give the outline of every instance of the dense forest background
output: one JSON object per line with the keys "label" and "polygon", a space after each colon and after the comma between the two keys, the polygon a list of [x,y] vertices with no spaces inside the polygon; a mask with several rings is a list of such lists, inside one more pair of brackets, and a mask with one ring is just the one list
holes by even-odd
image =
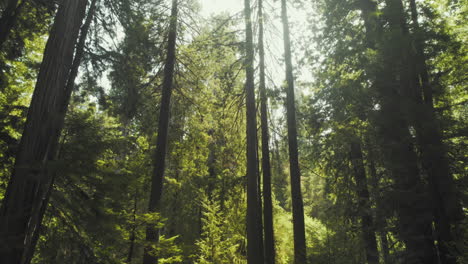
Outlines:
{"label": "dense forest background", "polygon": [[0,264],[103,263],[192,263],[399,264],[468,264],[468,147],[468,41],[468,0],[243,0],[230,5],[239,7],[237,12],[206,15],[202,11],[208,0],[0,0],[0,239]]}

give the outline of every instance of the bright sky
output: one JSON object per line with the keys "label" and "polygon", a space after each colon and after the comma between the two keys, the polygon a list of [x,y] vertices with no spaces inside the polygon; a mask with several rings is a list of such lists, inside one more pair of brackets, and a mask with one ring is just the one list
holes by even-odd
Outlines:
{"label": "bright sky", "polygon": [[200,1],[202,5],[202,13],[205,17],[210,15],[223,12],[227,12],[231,14],[241,11],[243,8],[243,0],[200,0]]}
{"label": "bright sky", "polygon": [[[281,62],[283,57],[283,51],[282,26],[280,18],[280,8],[279,1],[264,1],[264,12],[267,17],[265,37],[267,65],[270,65],[266,73],[273,77],[271,81],[277,86],[282,84],[284,78],[284,66]],[[244,4],[244,0],[199,0],[202,8],[201,11],[202,16],[207,17],[211,15],[226,12],[232,15],[236,13],[243,12]],[[293,52],[303,50],[303,47],[295,47],[301,37],[307,32],[306,27],[307,15],[303,7],[296,8],[290,4],[288,6],[288,15],[290,22],[291,38],[293,42]],[[306,70],[297,74],[298,80],[309,81],[313,79],[312,74]],[[254,21],[256,17],[256,10],[252,10],[252,14]],[[251,0],[251,5],[255,4],[255,0]],[[293,53],[293,59],[296,59]],[[307,94],[307,91],[301,91]]]}

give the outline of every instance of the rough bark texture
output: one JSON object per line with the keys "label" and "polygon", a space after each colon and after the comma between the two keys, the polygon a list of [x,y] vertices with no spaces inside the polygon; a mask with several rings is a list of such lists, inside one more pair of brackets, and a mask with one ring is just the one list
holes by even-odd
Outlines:
{"label": "rough bark texture", "polygon": [[263,0],[259,0],[258,5],[259,33],[259,40],[258,44],[259,52],[259,70],[260,68],[259,77],[259,85],[261,105],[261,117],[262,163],[263,185],[263,197],[264,237],[265,264],[275,264],[275,246],[274,239],[273,216],[272,199],[271,176],[270,151],[269,146],[268,108],[267,103],[265,72],[265,62],[264,39],[264,27],[263,4]]}
{"label": "rough bark texture", "polygon": [[[162,93],[158,126],[158,132],[156,145],[156,149],[153,161],[154,168],[151,187],[151,191],[149,205],[149,212],[152,213],[160,211],[160,204],[163,188],[163,183],[165,167],[165,160],[167,149],[170,112],[170,102],[171,98],[176,57],[176,46],[178,15],[178,0],[173,0],[172,4],[168,38],[167,51],[164,72],[164,77],[162,89]],[[153,244],[159,242],[159,230],[150,225],[146,229],[146,241]],[[150,254],[150,248],[146,248],[145,251],[143,261],[144,264],[151,264],[158,263],[158,257]]]}
{"label": "rough bark texture", "polygon": [[[36,200],[37,203],[34,207],[32,217],[30,221],[28,233],[26,237],[25,249],[22,260],[22,264],[26,264],[30,263],[38,240],[43,217],[47,207],[53,187],[56,173],[52,173],[49,182],[45,185],[47,190],[43,196]],[[98,0],[92,0],[86,19],[82,27],[81,27],[79,39],[77,44],[73,61],[70,71],[65,89],[64,98],[60,112],[65,117],[69,102],[75,86],[75,80],[78,74],[79,67],[84,53],[85,43],[92,20],[96,11],[97,3]],[[65,118],[60,121],[59,127],[63,127]],[[58,147],[58,140],[57,145]]]}
{"label": "rough bark texture", "polygon": [[258,226],[261,212],[259,207],[258,194],[258,186],[257,147],[257,128],[254,83],[254,70],[253,66],[254,62],[253,37],[252,28],[250,0],[244,0],[244,11],[246,31],[245,56],[246,82],[245,86],[246,98],[246,110],[247,126],[246,130],[247,144],[247,260],[249,264],[254,264],[263,263],[263,256],[261,236]]}
{"label": "rough bark texture", "polygon": [[38,199],[42,199],[47,190],[47,186],[50,182],[51,171],[47,163],[55,157],[59,138],[63,124],[67,102],[67,95],[66,84],[72,64],[73,54],[81,23],[85,14],[87,0],[72,1],[66,0],[61,2],[48,40],[28,114],[15,165],[0,212],[0,263],[21,263],[24,247],[25,237],[28,231],[35,204]]}
{"label": "rough bark texture", "polygon": [[287,115],[288,138],[289,156],[290,167],[291,189],[293,216],[294,242],[294,262],[297,264],[302,264],[306,263],[306,250],[305,229],[303,203],[301,189],[300,168],[299,168],[297,136],[296,113],[294,87],[294,82],[291,51],[291,45],[289,27],[287,12],[287,5],[286,0],[281,0],[282,12],[282,17],[284,40],[284,52],[286,67],[287,95],[286,103]]}
{"label": "rough bark texture", "polygon": [[356,192],[358,197],[358,208],[360,213],[362,234],[366,253],[367,264],[379,264],[379,256],[377,246],[377,242],[375,234],[375,226],[372,218],[370,196],[367,184],[367,179],[363,159],[362,149],[359,142],[357,140],[351,144],[351,160],[353,167],[355,180],[357,188]]}

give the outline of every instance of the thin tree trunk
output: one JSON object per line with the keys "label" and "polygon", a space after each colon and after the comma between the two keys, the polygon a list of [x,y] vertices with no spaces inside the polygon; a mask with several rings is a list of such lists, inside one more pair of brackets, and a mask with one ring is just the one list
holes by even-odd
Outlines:
{"label": "thin tree trunk", "polygon": [[126,263],[131,263],[134,255],[135,244],[136,236],[136,230],[137,226],[136,222],[137,208],[138,191],[138,189],[137,191],[136,189],[134,198],[133,215],[133,221],[130,239],[130,244],[129,251],[127,257]]}
{"label": "thin tree trunk", "polygon": [[275,264],[275,244],[274,239],[273,216],[272,200],[271,177],[271,168],[270,159],[269,138],[268,115],[265,75],[265,62],[264,39],[264,25],[263,4],[263,0],[259,0],[258,5],[259,33],[259,40],[258,44],[259,48],[260,79],[259,84],[261,107],[261,117],[262,163],[263,185],[263,197],[264,237],[265,264]]}
{"label": "thin tree trunk", "polygon": [[17,155],[14,169],[5,196],[0,213],[0,263],[20,263],[25,248],[24,241],[32,215],[36,199],[41,199],[47,191],[46,187],[50,180],[51,175],[48,166],[48,161],[52,160],[55,156],[59,138],[65,116],[68,95],[65,88],[72,64],[73,53],[81,24],[85,15],[87,0],[72,1],[64,0],[60,6],[46,46],[43,60],[29,110],[25,127]]}
{"label": "thin tree trunk", "polygon": [[[165,159],[167,150],[168,134],[170,111],[170,102],[171,98],[176,57],[176,47],[178,16],[178,0],[173,0],[172,4],[166,58],[164,72],[164,76],[158,126],[158,131],[155,154],[153,162],[154,169],[153,173],[149,206],[149,213],[160,212],[160,204],[163,188],[163,183],[165,168]],[[146,232],[146,240],[150,243],[157,243],[159,240],[159,230],[153,227],[155,225],[148,225]],[[142,264],[151,264],[158,263],[158,257],[150,253],[151,247],[146,247]]]}
{"label": "thin tree trunk", "polygon": [[26,1],[27,0],[22,0],[20,3],[19,0],[9,0],[7,5],[5,9],[2,14],[2,16],[0,19],[0,50],[2,50],[3,45],[5,41],[6,41],[17,21],[19,15]]}
{"label": "thin tree trunk", "polygon": [[375,234],[375,227],[371,212],[371,205],[369,192],[367,184],[367,179],[363,159],[361,144],[357,141],[351,143],[351,160],[354,171],[354,177],[357,187],[358,205],[361,221],[362,232],[366,254],[367,264],[379,264],[379,256],[377,246],[377,242]]}
{"label": "thin tree trunk", "polygon": [[247,144],[247,231],[247,260],[249,264],[256,264],[263,263],[263,257],[261,236],[258,227],[260,216],[258,197],[257,141],[257,131],[256,110],[254,84],[254,60],[253,39],[250,0],[244,0],[244,11],[246,31],[245,56],[246,82],[245,86],[246,98],[246,112],[247,126],[246,130]]}
{"label": "thin tree trunk", "polygon": [[307,262],[304,216],[299,163],[298,156],[297,130],[294,88],[294,80],[292,63],[291,46],[289,27],[287,12],[287,5],[286,0],[281,0],[282,17],[284,40],[284,52],[286,68],[287,94],[286,106],[287,112],[288,141],[289,149],[290,174],[291,180],[291,189],[293,216],[294,244],[294,260],[295,264],[303,264]]}

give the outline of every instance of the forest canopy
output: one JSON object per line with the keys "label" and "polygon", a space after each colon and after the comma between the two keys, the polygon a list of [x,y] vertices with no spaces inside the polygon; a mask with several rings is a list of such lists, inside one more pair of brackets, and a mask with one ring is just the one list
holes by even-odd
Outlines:
{"label": "forest canopy", "polygon": [[0,263],[5,264],[153,264],[174,263],[213,264],[468,264],[468,23],[468,1],[464,0],[105,0],[0,0]]}

